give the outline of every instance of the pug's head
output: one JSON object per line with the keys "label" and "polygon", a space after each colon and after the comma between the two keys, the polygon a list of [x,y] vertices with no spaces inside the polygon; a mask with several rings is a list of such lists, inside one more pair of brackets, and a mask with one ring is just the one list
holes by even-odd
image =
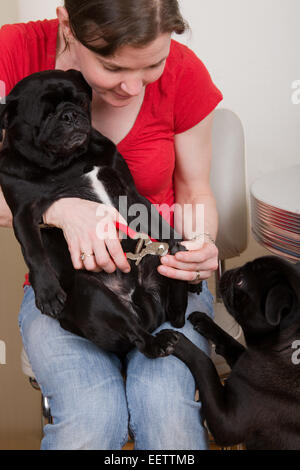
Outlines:
{"label": "pug's head", "polygon": [[92,90],[85,81],[81,73],[75,70],[64,71],[52,70],[33,74],[23,79],[17,84],[6,98],[6,103],[0,106],[0,129],[5,130],[5,146],[13,153],[26,159],[42,168],[55,169],[67,166],[73,160],[87,151],[91,129],[90,107],[92,96]]}
{"label": "pug's head", "polygon": [[296,265],[275,256],[266,256],[247,263],[242,267],[224,272],[220,282],[220,291],[225,305],[228,311],[242,327],[247,343],[259,343],[267,334],[285,329],[293,325],[299,329],[300,323],[300,264]]}

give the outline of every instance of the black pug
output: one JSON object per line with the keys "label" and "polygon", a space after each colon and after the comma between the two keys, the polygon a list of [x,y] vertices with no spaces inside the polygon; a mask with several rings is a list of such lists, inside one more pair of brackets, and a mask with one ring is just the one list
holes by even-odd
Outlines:
{"label": "black pug", "polygon": [[187,365],[195,378],[208,427],[218,444],[222,446],[229,446],[240,443],[245,443],[247,449],[256,450],[300,450],[300,362],[295,350],[300,339],[300,263],[295,265],[274,256],[266,256],[247,263],[243,267],[225,272],[220,281],[220,291],[226,307],[243,329],[247,347],[245,348],[219,327],[205,313],[193,312],[189,318],[195,330],[215,344],[217,353],[223,356],[232,369],[230,374],[223,386],[212,361],[182,334],[176,332],[178,341],[174,348],[173,354]]}
{"label": "black pug", "polygon": [[[127,196],[128,207],[138,202],[147,207],[148,221],[141,220],[140,231],[151,235],[151,227],[155,227],[159,234],[170,234],[169,239],[159,238],[160,242],[168,242],[171,254],[184,249],[178,237],[147,199],[138,194],[133,179],[126,163],[112,142],[92,128],[90,110],[92,91],[78,71],[73,70],[67,71],[52,70],[34,74],[20,81],[6,98],[6,103],[0,107],[0,129],[5,129],[4,145],[0,155],[0,183],[6,200],[13,214],[13,227],[30,272],[29,278],[35,292],[37,306],[42,312],[58,319],[62,327],[78,335],[86,337],[103,349],[123,355],[135,346],[147,356],[152,358],[166,355],[174,338],[173,334],[165,333],[154,336],[150,333],[168,319],[173,326],[179,328],[184,325],[187,300],[187,283],[166,278],[160,275],[156,269],[160,262],[159,256],[145,256],[137,267],[132,261],[130,274],[125,274],[117,269],[114,273],[79,271],[73,268],[67,244],[61,229],[40,229],[39,224],[42,215],[53,202],[63,197],[75,197],[105,203],[109,200],[111,205],[118,209],[119,196]],[[126,237],[121,241],[124,252],[134,252],[137,241]],[[135,218],[122,214],[129,224]]]}

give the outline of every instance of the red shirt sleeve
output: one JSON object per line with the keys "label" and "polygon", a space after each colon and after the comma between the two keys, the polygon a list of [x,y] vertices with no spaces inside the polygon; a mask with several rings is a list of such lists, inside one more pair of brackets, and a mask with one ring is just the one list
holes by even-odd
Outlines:
{"label": "red shirt sleeve", "polygon": [[55,68],[55,58],[58,22],[57,20],[46,20],[42,21],[4,25],[0,30],[0,96],[5,87],[6,96],[16,84],[25,77],[32,73],[44,70]]}
{"label": "red shirt sleeve", "polygon": [[18,29],[6,24],[0,30],[0,71],[1,89],[0,94],[2,94],[4,90],[4,96],[9,94],[9,93],[16,83],[23,77],[22,72],[22,64],[24,48],[24,39]]}
{"label": "red shirt sleeve", "polygon": [[197,124],[213,111],[218,104],[223,98],[222,94],[214,84],[208,71],[202,61],[196,55],[196,54],[185,46],[180,48],[181,56],[181,61],[180,70],[177,77],[175,93],[174,114],[174,128],[175,134],[181,133],[193,127]]}

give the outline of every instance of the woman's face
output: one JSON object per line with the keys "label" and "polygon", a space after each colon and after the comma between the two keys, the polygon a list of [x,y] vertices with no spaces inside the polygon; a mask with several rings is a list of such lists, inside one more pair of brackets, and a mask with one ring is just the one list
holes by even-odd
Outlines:
{"label": "woman's face", "polygon": [[73,57],[77,66],[96,95],[110,105],[116,107],[122,107],[128,105],[138,96],[142,93],[146,85],[159,79],[163,72],[170,49],[171,38],[171,34],[167,33],[159,36],[152,42],[143,47],[125,46],[121,48],[112,56],[107,57],[101,56],[93,52],[74,39],[71,45]]}

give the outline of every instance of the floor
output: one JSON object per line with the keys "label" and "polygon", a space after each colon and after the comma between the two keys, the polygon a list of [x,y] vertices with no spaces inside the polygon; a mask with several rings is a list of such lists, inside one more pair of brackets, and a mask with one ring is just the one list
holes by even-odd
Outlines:
{"label": "floor", "polygon": [[[210,440],[210,445],[209,450],[245,450],[242,444],[235,446],[234,446],[227,448],[222,448],[218,446],[214,443],[213,439]],[[134,448],[134,442],[131,440],[129,440],[127,444],[123,447],[123,450],[133,450]]]}

